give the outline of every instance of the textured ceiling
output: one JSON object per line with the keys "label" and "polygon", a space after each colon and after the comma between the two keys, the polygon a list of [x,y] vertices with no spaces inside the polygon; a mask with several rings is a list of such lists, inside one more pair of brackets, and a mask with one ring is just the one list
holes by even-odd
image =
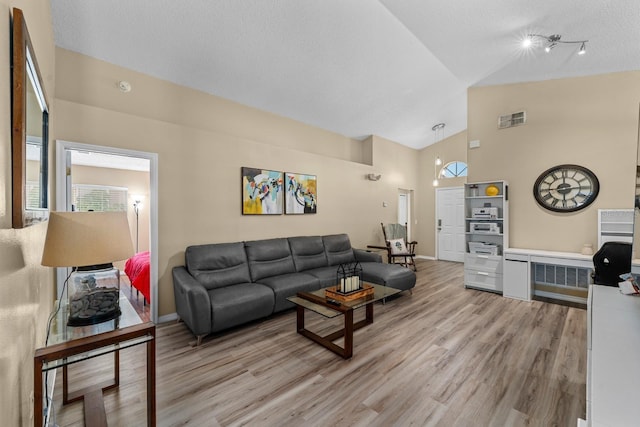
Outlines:
{"label": "textured ceiling", "polygon": [[[203,0],[51,0],[56,45],[86,55],[355,138],[373,134],[419,149],[434,142],[433,124],[445,122],[445,138],[466,128],[466,91],[469,86],[532,81],[640,69],[640,0],[448,0]],[[564,40],[589,39],[586,55],[576,56],[578,45],[562,45],[547,54],[541,48],[524,51],[519,44],[526,33],[561,34]]]}

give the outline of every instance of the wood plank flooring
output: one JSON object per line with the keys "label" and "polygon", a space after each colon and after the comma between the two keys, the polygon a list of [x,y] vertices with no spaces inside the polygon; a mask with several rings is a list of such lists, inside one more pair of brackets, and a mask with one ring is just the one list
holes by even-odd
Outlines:
{"label": "wood plank flooring", "polygon": [[[524,426],[574,426],[578,417],[585,417],[586,340],[586,310],[536,301],[528,303],[507,299],[495,294],[463,289],[463,264],[418,260],[418,280],[412,296],[407,293],[375,306],[374,323],[354,333],[354,357],[346,361],[295,332],[295,310],[205,339],[199,348],[188,345],[195,339],[183,323],[159,325],[157,345],[157,417],[159,426]],[[105,394],[105,406],[110,427],[145,425],[145,405],[144,346],[121,351],[121,387]],[[72,366],[71,388],[102,380],[109,373],[112,357]],[[82,426],[82,403],[61,406],[61,385],[57,383],[54,397],[58,426]],[[321,333],[336,327],[340,321],[307,314],[307,327]],[[364,309],[356,311],[356,319],[364,317]]]}

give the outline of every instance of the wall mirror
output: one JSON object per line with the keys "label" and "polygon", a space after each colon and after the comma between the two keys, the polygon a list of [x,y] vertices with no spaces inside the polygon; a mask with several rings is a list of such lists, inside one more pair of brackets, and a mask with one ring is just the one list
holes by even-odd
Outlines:
{"label": "wall mirror", "polygon": [[14,7],[13,12],[12,41],[12,205],[12,220],[13,228],[22,228],[48,219],[48,107],[35,55],[22,11]]}

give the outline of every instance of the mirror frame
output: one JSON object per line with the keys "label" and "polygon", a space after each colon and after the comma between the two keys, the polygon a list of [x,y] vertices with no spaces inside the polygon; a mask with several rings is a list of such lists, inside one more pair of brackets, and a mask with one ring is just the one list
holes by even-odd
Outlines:
{"label": "mirror frame", "polygon": [[[49,212],[48,207],[48,104],[44,92],[41,77],[22,10],[14,7],[13,12],[12,39],[12,224],[13,228],[23,228],[48,219]],[[34,209],[27,209],[26,200],[26,168],[27,104],[26,100],[29,72],[37,80],[35,90],[41,103],[43,125],[39,180],[40,190],[40,208]]]}

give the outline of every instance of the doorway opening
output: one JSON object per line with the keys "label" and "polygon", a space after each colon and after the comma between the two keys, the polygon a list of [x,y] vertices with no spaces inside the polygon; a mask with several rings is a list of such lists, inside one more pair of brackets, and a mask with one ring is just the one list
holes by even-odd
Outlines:
{"label": "doorway opening", "polygon": [[[121,272],[121,294],[126,297],[143,321],[158,322],[157,285],[157,190],[157,154],[123,149],[62,141],[56,141],[56,210],[61,211],[126,211],[131,231],[131,236],[136,254],[128,260],[113,263]],[[67,273],[64,269],[58,269],[58,296],[60,297],[62,284]]]}

